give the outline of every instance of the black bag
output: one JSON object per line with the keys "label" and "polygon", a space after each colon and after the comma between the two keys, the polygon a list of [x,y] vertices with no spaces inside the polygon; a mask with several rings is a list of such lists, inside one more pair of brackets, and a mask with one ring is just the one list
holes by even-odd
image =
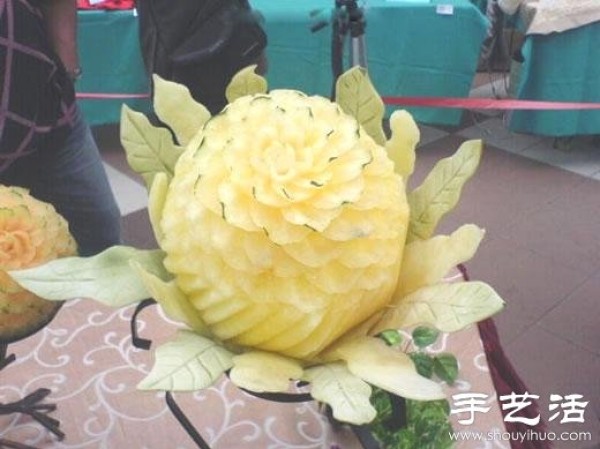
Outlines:
{"label": "black bag", "polygon": [[259,15],[251,9],[246,0],[139,0],[137,4],[140,20],[140,39],[143,58],[148,72],[157,74],[163,78],[181,83],[187,86],[195,99],[203,104],[214,114],[221,110],[226,103],[225,88],[235,73],[246,66],[261,62],[267,41]]}
{"label": "black bag", "polygon": [[506,72],[510,69],[510,58],[504,36],[505,24],[505,15],[499,5],[497,0],[488,0],[486,12],[486,15],[490,23],[486,36],[482,45],[478,70],[482,71],[497,72],[495,71]]}

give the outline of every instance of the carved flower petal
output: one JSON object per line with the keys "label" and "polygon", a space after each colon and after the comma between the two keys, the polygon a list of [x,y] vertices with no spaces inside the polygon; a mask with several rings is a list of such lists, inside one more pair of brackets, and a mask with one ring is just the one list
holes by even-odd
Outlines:
{"label": "carved flower petal", "polygon": [[364,337],[346,343],[334,350],[333,354],[346,362],[351,373],[371,384],[390,392],[409,399],[422,400],[432,400],[443,399],[445,395],[440,385],[418,374],[410,357],[404,353],[390,347],[380,340],[372,337]]}
{"label": "carved flower petal", "polygon": [[290,380],[300,379],[303,372],[302,366],[296,361],[290,358],[271,353],[258,351],[253,351],[232,357],[234,365],[230,373],[230,378],[238,387],[256,392],[287,392],[290,386]]}
{"label": "carved flower petal", "polygon": [[442,280],[455,265],[468,261],[473,257],[485,233],[484,230],[474,225],[464,225],[449,236],[443,235],[436,236],[426,240],[417,240],[407,245],[405,249],[400,277],[397,289],[394,295],[394,301],[400,301],[405,295],[415,291],[421,287],[434,284]]}
{"label": "carved flower petal", "polygon": [[177,286],[174,280],[166,281],[154,275],[138,263],[132,261],[131,265],[141,278],[143,283],[148,290],[151,296],[158,302],[165,312],[168,317],[176,321],[182,322],[201,335],[206,335],[209,333],[197,310],[195,310],[189,301]]}

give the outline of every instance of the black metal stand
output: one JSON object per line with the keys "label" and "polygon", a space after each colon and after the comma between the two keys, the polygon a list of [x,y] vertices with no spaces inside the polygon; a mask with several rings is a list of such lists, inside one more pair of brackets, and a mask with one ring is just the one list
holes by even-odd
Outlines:
{"label": "black metal stand", "polygon": [[168,407],[174,416],[187,433],[192,439],[200,449],[211,449],[211,448],[202,437],[178,405],[170,392],[166,392],[166,402]]}
{"label": "black metal stand", "polygon": [[7,356],[8,350],[8,344],[1,343],[0,346],[0,371],[2,370],[11,363],[15,361],[16,357],[14,354],[8,355]]}
{"label": "black metal stand", "polygon": [[152,341],[150,340],[139,337],[139,333],[137,327],[137,317],[141,311],[150,306],[156,304],[156,300],[149,298],[140,302],[135,309],[131,319],[130,326],[132,338],[132,344],[137,348],[141,349],[146,350],[150,349]]}
{"label": "black metal stand", "polygon": [[[179,406],[170,392],[166,392],[165,398],[168,408],[181,426],[195,443],[199,449],[211,449],[210,445],[206,442]],[[257,393],[243,389],[242,391],[261,399],[284,403],[300,403],[314,400],[310,393]],[[150,298],[139,303],[134,311],[131,320],[132,344],[139,349],[149,350],[151,344],[151,340],[140,338],[137,327],[137,316],[147,307],[156,304],[155,300]],[[350,425],[351,429],[364,449],[381,449],[380,445],[367,426]],[[406,425],[406,403],[404,399],[390,394],[392,404],[394,427],[401,428]],[[325,413],[335,427],[340,427],[342,424],[335,420],[331,414],[331,410],[328,406]],[[302,387],[308,384],[300,381],[297,386]]]}
{"label": "black metal stand", "polygon": [[[42,403],[51,392],[48,388],[40,388],[18,401],[7,404],[0,404],[0,415],[19,413],[28,415],[57,437],[59,441],[64,439],[65,435],[59,428],[61,423],[47,414],[56,410],[57,406],[54,404],[46,404]],[[7,356],[8,348],[8,344],[4,343],[0,343],[0,370],[4,369],[16,359],[14,354]],[[37,449],[34,447],[20,443],[0,438],[0,448],[21,449]]]}

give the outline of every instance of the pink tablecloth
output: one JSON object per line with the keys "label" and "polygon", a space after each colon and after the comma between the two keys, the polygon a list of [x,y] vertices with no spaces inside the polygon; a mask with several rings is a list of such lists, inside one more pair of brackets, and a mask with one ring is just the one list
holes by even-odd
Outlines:
{"label": "pink tablecloth", "polygon": [[[136,386],[152,366],[152,352],[135,349],[131,343],[129,323],[133,308],[118,310],[108,309],[92,301],[76,300],[65,305],[50,325],[32,337],[9,346],[9,352],[17,355],[17,360],[0,372],[0,403],[7,403],[21,398],[40,387],[50,388],[52,393],[48,400],[59,406],[52,416],[60,420],[66,438],[61,442],[27,416],[17,414],[0,416],[0,437],[46,449],[192,449],[196,446],[179,425],[166,406],[163,393],[137,391]],[[349,429],[334,431],[313,402],[304,404],[279,404],[248,396],[237,389],[226,379],[211,388],[201,392],[175,395],[179,404],[213,449],[329,449],[336,445],[343,449],[357,449],[361,447]],[[491,411],[478,415],[474,426],[466,427],[457,423],[458,415],[453,416],[455,429],[482,432],[505,431],[477,328],[442,338],[433,349],[437,351],[451,350],[461,361],[461,378],[448,393],[473,392],[488,394]],[[164,318],[156,306],[143,311],[139,320],[141,334],[159,344],[173,334],[175,325]],[[457,443],[456,448],[480,448],[482,443],[466,442]],[[495,441],[494,449],[510,449],[509,442]]]}

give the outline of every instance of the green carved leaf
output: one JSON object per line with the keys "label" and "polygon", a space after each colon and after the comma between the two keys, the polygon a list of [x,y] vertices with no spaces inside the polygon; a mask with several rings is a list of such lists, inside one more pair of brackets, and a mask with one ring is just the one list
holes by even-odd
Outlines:
{"label": "green carved leaf", "polygon": [[402,328],[422,324],[430,325],[444,332],[455,332],[489,317],[500,311],[504,306],[504,302],[496,292],[486,283],[476,282],[441,283],[433,286],[424,287],[410,294],[397,303],[387,312],[382,321],[378,324],[378,328]]}
{"label": "green carved leaf", "polygon": [[412,335],[413,341],[415,345],[419,348],[424,348],[433,344],[437,339],[439,335],[439,331],[437,329],[425,326],[419,326],[413,330]]}
{"label": "green carved leaf", "polygon": [[440,160],[428,175],[422,184],[413,191],[409,193],[408,197],[411,213],[411,218],[407,238],[409,242],[418,239],[427,239],[433,234],[437,225],[443,216],[454,208],[459,201],[462,189],[466,182],[476,171],[481,157],[482,145],[481,140],[471,140],[463,143],[453,156]]}
{"label": "green carved leaf", "polygon": [[241,70],[236,74],[234,76],[226,89],[225,95],[229,103],[243,96],[257,94],[266,93],[268,88],[267,82],[265,78],[255,73],[256,65],[251,65]]}
{"label": "green carved leaf", "polygon": [[417,371],[420,375],[429,379],[433,376],[433,365],[434,361],[431,355],[421,352],[414,352],[409,354],[409,356],[415,365]]}
{"label": "green carved leaf", "polygon": [[343,363],[331,363],[306,369],[304,377],[311,385],[311,395],[317,400],[329,404],[332,409],[333,415],[337,420],[358,425],[369,423],[376,417],[376,411],[370,402],[371,388],[368,384],[351,373]]}
{"label": "green carved leaf", "polygon": [[92,298],[106,305],[114,307],[122,307],[139,301],[149,297],[149,292],[130,264],[133,261],[144,267],[144,269],[162,278],[166,278],[170,276],[163,267],[164,253],[160,250],[141,250],[124,246],[114,246],[97,255],[90,257],[72,257],[57,259],[46,264],[32,268],[9,273],[21,286],[41,297],[51,300],[64,300],[74,298]]}
{"label": "green carved leaf", "polygon": [[178,141],[181,146],[186,146],[192,138],[202,127],[211,116],[210,112],[201,104],[195,101],[191,95],[189,89],[185,86],[181,84],[165,80],[156,75],[153,75],[154,93],[154,109],[159,119],[173,130]]}
{"label": "green carved leaf", "polygon": [[361,67],[356,66],[346,72],[339,77],[336,83],[336,101],[344,112],[356,118],[356,119],[368,134],[380,145],[384,145],[386,140],[382,126],[382,122],[385,108],[383,101],[373,86],[365,69]]}
{"label": "green carved leaf", "polygon": [[232,354],[226,349],[214,342],[190,331],[183,330],[178,332],[175,340],[158,347],[155,352],[156,356],[156,361],[151,371],[146,378],[141,381],[137,388],[145,390],[183,391],[193,391],[202,389],[211,386],[226,371],[232,367]]}
{"label": "green carved leaf", "polygon": [[158,173],[165,172],[170,180],[173,176],[175,164],[183,152],[183,148],[175,144],[170,133],[167,129],[153,126],[144,114],[132,110],[124,104],[122,109],[121,120],[121,142],[126,152],[127,160],[131,168],[143,177],[147,187],[151,186],[154,176]]}
{"label": "green carved leaf", "polygon": [[455,382],[458,377],[458,370],[459,372],[458,362],[456,358],[453,354],[448,353],[444,353],[438,355],[434,357],[433,368],[434,372],[437,376],[451,386]]}
{"label": "green carved leaf", "polygon": [[398,419],[393,409],[390,396],[382,390],[375,390],[372,400],[378,412],[376,420],[370,425],[370,429],[375,437],[380,443],[381,449],[451,449],[456,447],[455,441],[451,438],[453,430],[449,419],[450,411],[450,406],[447,400],[431,401],[420,401],[406,400],[406,424],[399,428]]}
{"label": "green carved leaf", "polygon": [[398,347],[402,344],[403,340],[403,336],[398,330],[394,329],[387,329],[377,335],[377,337],[381,339],[389,346]]}

